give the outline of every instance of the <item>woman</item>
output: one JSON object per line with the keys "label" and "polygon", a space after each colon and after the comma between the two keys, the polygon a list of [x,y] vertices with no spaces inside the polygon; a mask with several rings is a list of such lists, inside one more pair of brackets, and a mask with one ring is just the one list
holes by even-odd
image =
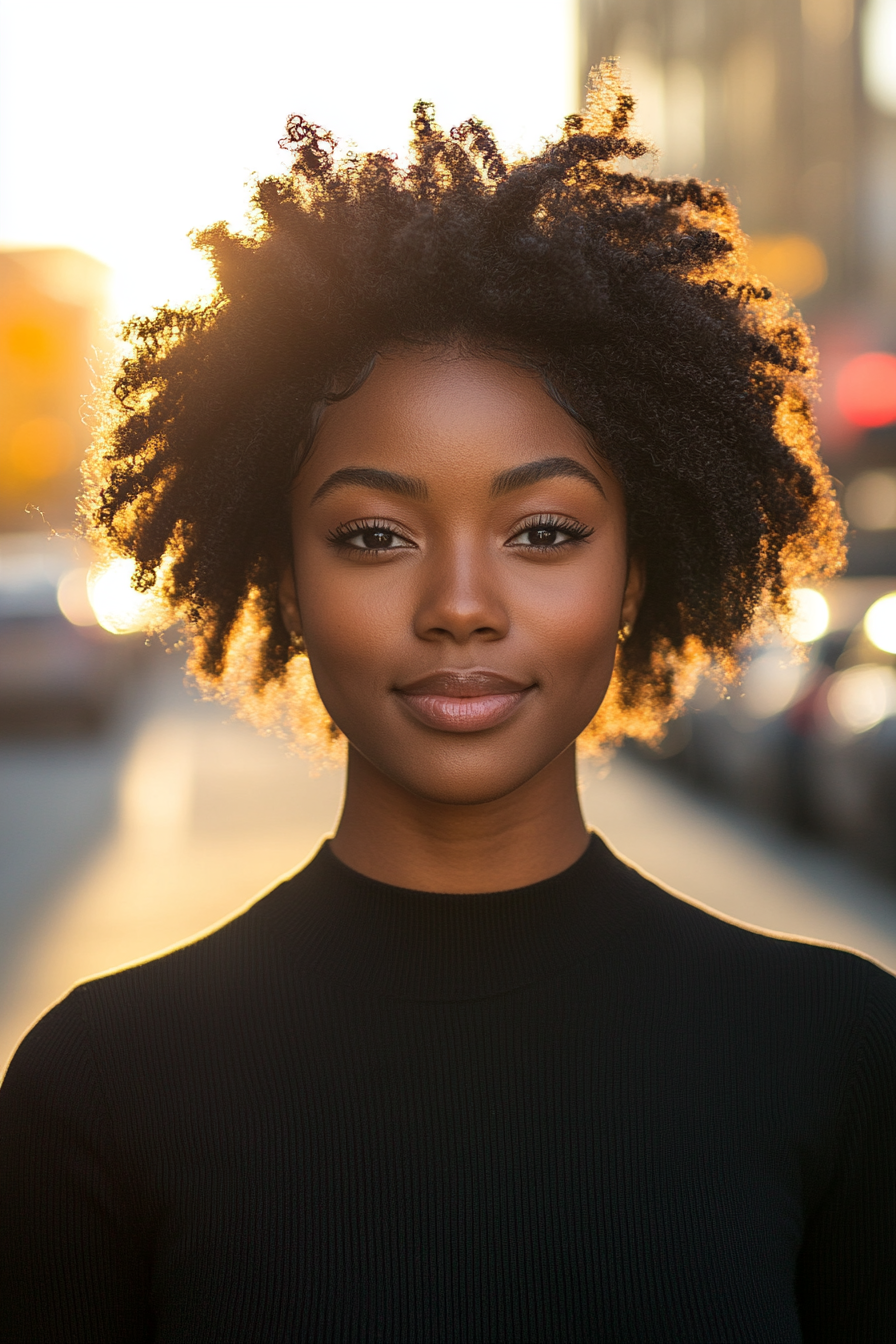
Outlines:
{"label": "woman", "polygon": [[199,676],[264,711],[286,705],[306,739],[348,744],[347,792],[338,831],[309,864],[210,935],[161,958],[77,987],[24,1040],[0,1094],[4,1162],[3,1339],[22,1341],[741,1341],[882,1341],[896,1338],[896,984],[859,955],[748,930],[655,886],[584,829],[576,792],[575,749],[657,734],[711,659],[724,675],[756,622],[787,613],[792,585],[833,571],[841,561],[841,524],[815,446],[809,402],[813,352],[797,315],[748,274],[734,212],[719,189],[621,172],[645,148],[625,135],[632,105],[607,70],[560,141],[509,169],[478,122],[444,136],[419,105],[410,168],[379,155],[335,161],[331,139],[298,118],[288,127],[295,175],[259,184],[255,232],[238,238],[219,226],[199,238],[218,268],[212,303],[138,322],[86,498],[94,535],[132,558],[188,626]]}

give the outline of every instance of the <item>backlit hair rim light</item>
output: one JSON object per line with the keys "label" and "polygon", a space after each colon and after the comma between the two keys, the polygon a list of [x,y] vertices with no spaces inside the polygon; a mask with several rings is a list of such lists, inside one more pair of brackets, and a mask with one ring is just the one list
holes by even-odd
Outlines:
{"label": "backlit hair rim light", "polygon": [[818,452],[812,409],[816,359],[805,327],[789,300],[751,274],[735,210],[720,186],[633,171],[650,147],[630,137],[633,101],[613,62],[604,62],[590,79],[586,108],[536,155],[508,163],[487,127],[473,118],[445,134],[428,103],[416,104],[408,167],[389,154],[339,153],[334,136],[298,116],[290,117],[282,145],[293,155],[292,171],[257,182],[248,230],[239,234],[220,223],[194,235],[213,265],[216,287],[211,300],[133,319],[123,331],[131,352],[116,373],[86,470],[82,517],[95,544],[136,562],[136,585],[156,590],[191,642],[191,667],[205,688],[237,702],[250,718],[283,721],[301,745],[326,754],[340,738],[317,698],[306,656],[291,644],[276,602],[279,578],[290,551],[288,489],[325,404],[361,379],[379,350],[404,345],[447,345],[524,361],[588,431],[625,490],[631,545],[644,556],[648,583],[639,619],[619,651],[610,693],[582,743],[599,750],[628,736],[655,741],[708,664],[733,676],[738,652],[757,623],[788,617],[793,587],[819,582],[843,565],[843,524]]}

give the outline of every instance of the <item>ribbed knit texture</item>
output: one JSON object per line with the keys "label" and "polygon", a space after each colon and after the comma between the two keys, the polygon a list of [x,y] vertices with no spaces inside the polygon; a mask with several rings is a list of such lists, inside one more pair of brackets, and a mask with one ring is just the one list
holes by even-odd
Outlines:
{"label": "ribbed knit texture", "polygon": [[212,935],[159,959],[79,987],[36,1026],[18,1051],[0,1095],[0,1338],[20,1344],[132,1342],[467,1344],[727,1344],[896,1341],[896,980],[858,956],[746,931],[668,894],[625,866],[595,837],[582,859],[561,875],[520,891],[440,896],[386,887],[345,869],[325,847],[308,867]]}

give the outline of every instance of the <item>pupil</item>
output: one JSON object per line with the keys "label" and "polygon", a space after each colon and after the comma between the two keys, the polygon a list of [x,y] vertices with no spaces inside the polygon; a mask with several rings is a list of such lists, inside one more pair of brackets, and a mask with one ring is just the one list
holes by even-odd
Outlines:
{"label": "pupil", "polygon": [[378,549],[387,548],[390,544],[391,538],[391,534],[384,530],[378,529],[376,530],[368,530],[363,534],[365,542],[369,547]]}
{"label": "pupil", "polygon": [[540,527],[535,529],[535,539],[538,544],[551,544],[556,538],[557,528]]}

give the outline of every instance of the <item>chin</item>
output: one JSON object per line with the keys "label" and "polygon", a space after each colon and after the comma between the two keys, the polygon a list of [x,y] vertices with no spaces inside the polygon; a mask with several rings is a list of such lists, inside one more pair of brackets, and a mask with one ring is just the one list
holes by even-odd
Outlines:
{"label": "chin", "polygon": [[379,766],[393,781],[412,795],[433,803],[461,806],[474,806],[492,803],[508,796],[524,786],[550,764],[550,760],[511,760],[506,750],[497,749],[489,752],[488,759],[475,762],[468,760],[446,761],[441,768],[431,768],[438,761],[421,762],[419,768],[408,769],[406,761],[400,768],[393,769],[386,765]]}
{"label": "chin", "polygon": [[478,806],[493,803],[515,792],[526,780],[483,780],[477,779],[427,781],[419,786],[401,780],[397,781],[412,794],[428,802],[436,804],[460,806]]}

